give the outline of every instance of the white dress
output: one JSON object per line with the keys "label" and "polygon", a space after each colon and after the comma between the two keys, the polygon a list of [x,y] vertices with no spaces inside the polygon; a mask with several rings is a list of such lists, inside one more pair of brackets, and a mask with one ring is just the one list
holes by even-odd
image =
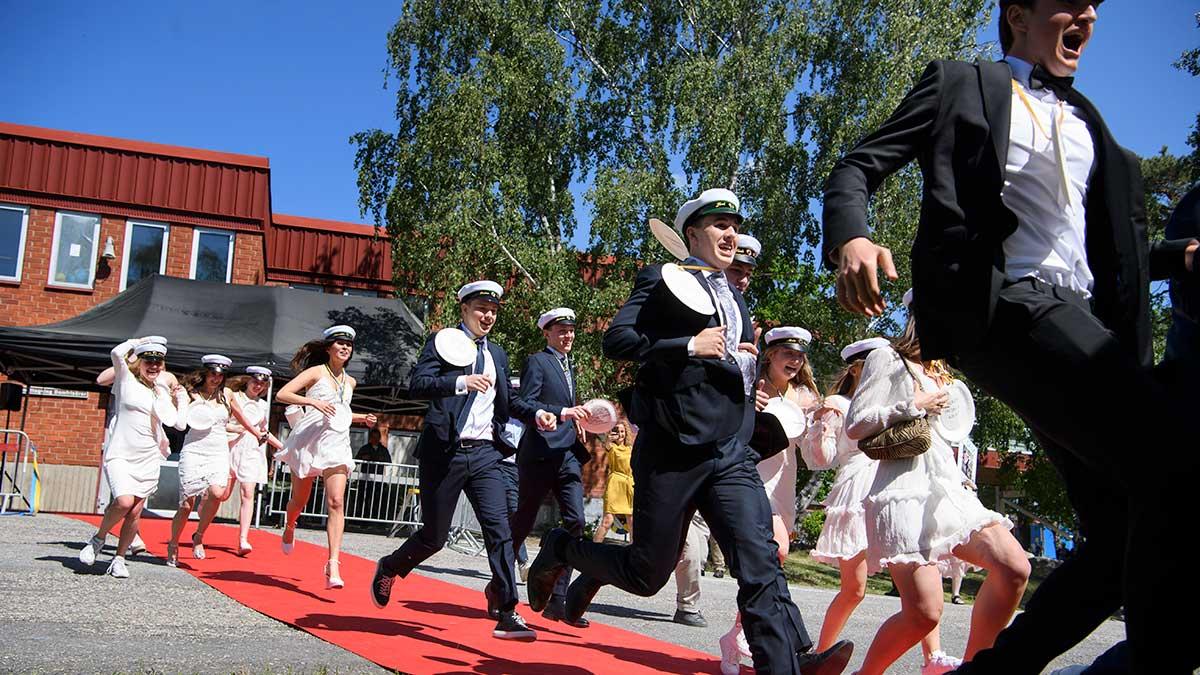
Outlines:
{"label": "white dress", "polygon": [[[316,408],[306,407],[303,415],[285,442],[282,450],[275,454],[275,459],[287,462],[294,477],[303,478],[318,475],[329,469],[342,466],[352,473],[355,465],[350,440],[349,430],[337,431],[331,428],[327,417]],[[328,378],[323,376],[305,392],[307,397],[348,406],[352,395],[352,389],[349,385],[344,388],[344,401],[340,400],[337,386]]]}
{"label": "white dress", "polygon": [[241,392],[236,392],[237,401],[243,414],[252,425],[252,429],[248,431],[235,419],[231,419],[228,429],[230,433],[230,456],[232,469],[238,481],[262,484],[266,484],[268,468],[265,451],[257,439],[267,430],[267,403],[264,399],[251,400]]}
{"label": "white dress", "polygon": [[229,417],[229,409],[224,405],[194,399],[189,405],[189,416],[195,415],[207,406],[213,418],[212,426],[206,429],[189,428],[180,453],[178,468],[180,487],[180,505],[193,497],[204,494],[210,486],[224,487],[228,485],[231,471],[229,443],[229,434],[226,428]]}
{"label": "white dress", "polygon": [[[944,573],[957,562],[951,550],[969,540],[973,533],[995,523],[1011,529],[1013,524],[1007,517],[983,507],[973,492],[963,487],[963,477],[946,442],[934,432],[930,449],[914,458],[880,461],[865,504],[868,573],[874,573],[892,564],[938,564]],[[925,415],[914,406],[915,389],[913,380],[898,353],[892,349],[877,349],[867,356],[861,380],[846,417],[845,432],[850,439],[860,440],[898,422]],[[937,390],[937,384],[925,375],[920,364],[909,364],[926,391]]]}
{"label": "white dress", "polygon": [[797,452],[802,436],[791,439],[789,446],[780,452],[759,462],[756,467],[764,486],[773,515],[780,516],[789,534],[795,529],[796,511]]}
{"label": "white dress", "polygon": [[874,481],[879,462],[870,459],[859,450],[857,443],[846,437],[843,429],[844,417],[850,406],[850,400],[836,394],[825,399],[825,405],[840,412],[828,411],[815,420],[811,432],[804,437],[805,458],[813,457],[810,469],[837,467],[836,477],[823,503],[825,507],[825,522],[811,556],[820,562],[837,566],[843,560],[850,560],[867,549],[867,536],[864,503]]}
{"label": "white dress", "polygon": [[[147,498],[157,490],[161,464],[169,451],[161,425],[166,424],[182,428],[175,404],[170,403],[170,395],[165,387],[157,386],[152,390],[141,383],[129,368],[125,359],[138,342],[131,340],[120,344],[111,351],[115,374],[112,389],[115,405],[115,410],[104,449],[104,471],[113,497],[128,496]],[[186,402],[181,400],[177,404],[186,411]]]}

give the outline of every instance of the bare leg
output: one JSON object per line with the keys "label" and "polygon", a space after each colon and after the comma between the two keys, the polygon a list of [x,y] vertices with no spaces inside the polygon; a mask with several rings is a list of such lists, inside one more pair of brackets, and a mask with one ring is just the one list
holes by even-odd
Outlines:
{"label": "bare leg", "polygon": [[129,510],[124,518],[122,527],[120,533],[115,555],[118,557],[124,557],[129,546],[133,539],[137,534],[140,523],[140,518],[145,502],[144,498],[135,498],[133,507]]}
{"label": "bare leg", "polygon": [[964,577],[964,570],[960,567],[956,567],[951,576],[951,593],[952,597],[957,597],[961,595],[961,588]]}
{"label": "bare leg", "polygon": [[348,477],[348,473],[343,466],[326,472],[323,477],[325,488],[325,498],[328,516],[326,530],[330,561],[338,562],[344,527],[344,495]]}
{"label": "bare leg", "polygon": [[961,559],[985,569],[988,573],[976,597],[972,615],[971,628],[964,659],[968,661],[981,650],[991,647],[1000,631],[1006,627],[1020,603],[1031,572],[1029,561],[1019,544],[1007,529],[999,525],[991,525],[975,533],[968,542],[955,548],[953,553]]}
{"label": "bare leg", "polygon": [[790,534],[781,516],[773,513],[772,517],[773,533],[773,537],[778,546],[778,553],[779,561],[782,566],[788,555],[790,547]]}
{"label": "bare leg", "polygon": [[614,514],[605,512],[603,515],[601,521],[596,530],[593,536],[593,541],[597,543],[602,543],[615,518]]}
{"label": "bare leg", "polygon": [[921,638],[921,646],[923,659],[924,663],[928,663],[931,659],[931,655],[936,652],[941,651],[940,634],[940,621],[938,626]]}
{"label": "bare leg", "polygon": [[315,477],[297,478],[293,476],[291,494],[286,509],[286,520],[283,537],[284,544],[291,544],[294,539],[294,529],[300,513],[309,498]]}
{"label": "bare leg", "polygon": [[106,508],[97,532],[95,538],[103,542],[110,530],[129,513],[139,499],[129,495],[121,495],[111,500]]}
{"label": "bare leg", "polygon": [[882,675],[888,667],[937,626],[940,621],[943,605],[943,594],[940,570],[934,565],[919,566],[907,564],[890,566],[889,571],[900,593],[901,610],[883,623],[875,635],[859,673],[861,675]]}
{"label": "bare leg", "polygon": [[626,516],[626,528],[629,536],[629,540],[632,541],[633,539],[633,515],[632,513]]}
{"label": "bare leg", "polygon": [[179,505],[172,520],[171,533],[169,548],[173,547],[177,547],[183,530],[194,505],[195,498],[188,498]]}
{"label": "bare leg", "polygon": [[214,519],[222,503],[227,499],[231,492],[227,486],[210,486],[209,490],[202,502],[197,530],[194,536],[194,541],[202,541],[205,532]]}
{"label": "bare leg", "polygon": [[240,482],[239,535],[239,543],[243,543],[248,542],[248,535],[253,513],[256,484],[252,482]]}
{"label": "bare leg", "polygon": [[821,627],[821,631],[816,651],[820,652],[831,648],[836,642],[848,619],[865,596],[867,569],[865,551],[851,559],[840,561],[840,589],[828,607]]}

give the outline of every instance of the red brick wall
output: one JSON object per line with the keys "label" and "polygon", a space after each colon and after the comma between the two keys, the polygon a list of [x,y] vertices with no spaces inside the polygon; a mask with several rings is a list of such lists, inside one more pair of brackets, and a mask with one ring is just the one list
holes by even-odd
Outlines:
{"label": "red brick wall", "polygon": [[[87,400],[32,396],[26,397],[25,430],[36,447],[39,464],[61,464],[97,466],[100,460],[104,434],[105,411],[108,400],[108,394],[89,393]],[[16,410],[10,414],[0,412],[0,425],[7,417],[9,428],[17,429],[21,427],[22,412]],[[0,380],[7,379],[0,374]]]}

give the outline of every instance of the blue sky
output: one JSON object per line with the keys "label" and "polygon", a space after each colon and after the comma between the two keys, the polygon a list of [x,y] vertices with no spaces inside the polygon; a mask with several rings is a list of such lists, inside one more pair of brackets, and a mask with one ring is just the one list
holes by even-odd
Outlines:
{"label": "blue sky", "polygon": [[[360,222],[350,134],[371,127],[392,129],[394,96],[383,88],[386,34],[397,16],[399,2],[329,2],[263,0],[249,3],[218,0],[200,3],[0,0],[0,15],[6,19],[0,46],[0,120],[132,139],[267,156],[272,164],[273,209],[283,213]],[[1116,0],[1102,4],[1097,32],[1086,53],[1077,84],[1098,106],[1120,142],[1141,154],[1152,154],[1165,144],[1174,154],[1187,151],[1186,136],[1200,108],[1200,81],[1174,69],[1170,65],[1184,49],[1200,46],[1200,33],[1193,18],[1200,4],[1189,0]]]}

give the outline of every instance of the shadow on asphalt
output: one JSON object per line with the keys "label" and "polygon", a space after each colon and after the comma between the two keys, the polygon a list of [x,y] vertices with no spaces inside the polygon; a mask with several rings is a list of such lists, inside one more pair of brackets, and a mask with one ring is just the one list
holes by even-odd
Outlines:
{"label": "shadow on asphalt", "polygon": [[104,575],[107,569],[107,565],[99,563],[89,566],[85,565],[79,561],[77,556],[42,556],[34,559],[38,561],[51,562],[58,562],[65,568],[79,575]]}
{"label": "shadow on asphalt", "polygon": [[646,611],[633,607],[618,606],[599,603],[592,603],[588,608],[588,614],[599,614],[616,617],[647,620],[654,621],[671,621],[672,616],[664,613]]}
{"label": "shadow on asphalt", "polygon": [[426,572],[432,574],[443,574],[480,579],[491,580],[491,575],[482,571],[465,568],[448,568],[436,567],[422,564],[417,567],[415,571],[422,572]]}

